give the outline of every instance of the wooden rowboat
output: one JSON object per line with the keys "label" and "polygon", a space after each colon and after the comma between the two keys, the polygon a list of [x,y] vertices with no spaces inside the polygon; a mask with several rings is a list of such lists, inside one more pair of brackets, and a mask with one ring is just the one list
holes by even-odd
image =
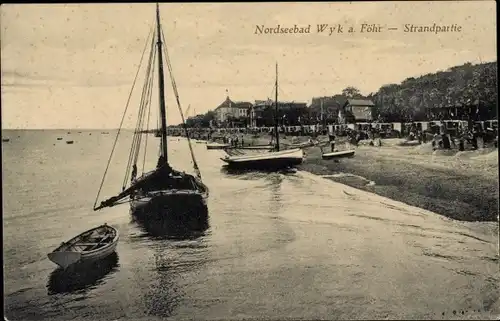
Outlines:
{"label": "wooden rowboat", "polygon": [[346,151],[342,151],[326,153],[322,154],[322,158],[325,159],[341,158],[346,157],[350,157],[354,156],[355,152],[355,150],[344,150]]}
{"label": "wooden rowboat", "polygon": [[111,254],[115,251],[119,238],[119,234],[116,229],[106,224],[105,224],[82,233],[66,242],[64,242],[52,252],[48,254],[48,258],[53,262],[65,269],[74,264],[99,260],[104,258]]}

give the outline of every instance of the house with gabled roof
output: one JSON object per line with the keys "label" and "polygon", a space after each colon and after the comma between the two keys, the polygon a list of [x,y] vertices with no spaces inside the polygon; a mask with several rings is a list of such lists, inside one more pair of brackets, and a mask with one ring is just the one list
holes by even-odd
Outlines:
{"label": "house with gabled roof", "polygon": [[250,110],[253,105],[249,102],[239,101],[233,101],[227,96],[225,101],[222,102],[214,111],[216,115],[216,120],[218,124],[222,124],[226,122],[231,119],[235,120],[236,119],[240,119],[249,117]]}
{"label": "house with gabled roof", "polygon": [[367,99],[347,99],[341,110],[339,110],[339,121],[342,123],[365,122],[371,122],[373,119],[373,111],[375,104],[371,100]]}

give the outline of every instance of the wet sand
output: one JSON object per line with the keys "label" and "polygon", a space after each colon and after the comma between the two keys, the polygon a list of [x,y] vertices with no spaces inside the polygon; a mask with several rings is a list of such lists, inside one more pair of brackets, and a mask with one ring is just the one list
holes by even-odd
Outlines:
{"label": "wet sand", "polygon": [[[493,148],[461,152],[456,150],[446,151],[433,151],[430,143],[410,146],[402,146],[403,139],[383,139],[381,147],[368,145],[368,141],[361,141],[353,158],[334,160],[322,160],[320,147],[305,148],[306,159],[299,169],[322,176],[337,182],[428,210],[456,220],[467,221],[497,221],[498,211],[498,150]],[[268,144],[272,137],[267,133],[261,133],[257,137],[247,134],[238,136],[243,138],[246,145]],[[308,136],[296,137],[281,135],[279,140],[283,144],[299,143],[309,140]],[[352,148],[345,144],[346,138],[337,138],[337,150]],[[328,141],[327,136],[319,136],[319,141]],[[323,151],[328,152],[331,148],[327,146]]]}
{"label": "wet sand", "polygon": [[[441,151],[433,152],[430,143],[412,147],[399,147],[395,141],[383,140],[383,147],[363,146],[356,148],[356,155],[352,158],[336,160],[322,160],[320,147],[314,147],[306,149],[307,157],[305,162],[301,165],[301,169],[320,175],[341,183],[431,211],[453,219],[465,221],[497,221],[498,211],[498,154],[497,149],[487,149],[476,151],[461,152],[451,151]],[[346,149],[341,144],[339,150]]]}

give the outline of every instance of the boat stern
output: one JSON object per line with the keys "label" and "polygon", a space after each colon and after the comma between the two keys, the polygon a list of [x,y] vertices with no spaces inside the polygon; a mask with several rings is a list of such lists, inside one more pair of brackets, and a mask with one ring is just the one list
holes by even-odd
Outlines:
{"label": "boat stern", "polygon": [[55,263],[64,269],[78,262],[81,258],[81,253],[77,252],[62,251],[58,251],[56,252],[52,252],[48,254],[48,258],[53,262]]}

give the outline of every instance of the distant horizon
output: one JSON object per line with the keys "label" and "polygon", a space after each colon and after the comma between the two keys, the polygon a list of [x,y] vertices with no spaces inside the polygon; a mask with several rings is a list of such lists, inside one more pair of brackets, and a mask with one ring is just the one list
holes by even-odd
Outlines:
{"label": "distant horizon", "polygon": [[[495,2],[450,1],[446,2],[369,2],[295,3],[160,3],[161,19],[183,110],[190,105],[200,114],[213,110],[228,96],[234,101],[252,101],[266,99],[272,95],[275,63],[279,63],[280,100],[310,103],[313,97],[332,96],[353,85],[365,96],[385,86],[468,63],[476,64],[497,62]],[[64,128],[117,129],[149,31],[155,19],[155,7],[153,3],[118,4],[78,4],[61,6],[57,4],[7,4],[0,7],[1,19],[2,125],[10,129],[59,129]],[[321,24],[353,26],[357,28],[365,23],[382,24],[385,28],[394,27],[400,31],[318,33],[286,35],[255,34],[255,26],[274,27],[279,24],[284,26]],[[461,32],[429,33],[403,32],[404,24],[424,24],[461,25]],[[127,128],[134,127],[145,65],[143,64],[134,92],[131,106],[124,123]],[[167,120],[173,125],[181,122],[166,69]],[[152,105],[157,106],[158,94],[153,94]],[[149,127],[156,126],[153,119]]]}
{"label": "distant horizon", "polygon": [[[43,128],[4,128],[2,125],[2,130],[55,130],[79,130],[83,131],[108,130],[119,130],[119,128],[115,127],[106,127],[84,128],[75,127],[69,128],[49,128],[51,127]],[[493,63],[497,63],[497,59],[491,61],[484,61],[475,63],[468,61],[461,64],[449,67],[443,70],[436,70],[435,72],[425,73],[413,76],[409,76],[403,79],[397,83],[387,84],[381,85],[381,87],[394,84],[400,84],[404,81],[409,78],[416,78],[430,74],[435,74],[435,73],[448,70],[454,67],[461,66],[470,63],[474,65]],[[324,97],[330,97],[334,95],[325,96],[321,96],[317,95],[312,97],[307,103],[309,108],[311,102],[313,98]],[[121,130],[127,130],[134,131],[135,128],[124,127],[120,129]],[[215,109],[210,109],[203,113],[196,115],[201,115],[205,114],[209,111],[214,111]],[[367,93],[361,93],[365,97],[375,92]],[[177,126],[181,124],[169,124],[166,126]],[[253,103],[252,100],[247,99],[241,101],[249,101]],[[190,117],[184,115],[186,120]],[[340,94],[342,93],[340,92],[333,95]],[[148,128],[151,130],[155,128]]]}

